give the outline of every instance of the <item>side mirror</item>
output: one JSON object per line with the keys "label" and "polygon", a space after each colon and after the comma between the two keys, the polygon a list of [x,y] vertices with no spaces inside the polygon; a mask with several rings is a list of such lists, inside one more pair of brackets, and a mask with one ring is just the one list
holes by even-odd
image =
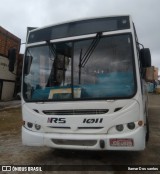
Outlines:
{"label": "side mirror", "polygon": [[16,60],[16,49],[14,48],[12,48],[8,50],[8,54],[9,64],[9,71],[12,72],[14,71],[14,68]]}
{"label": "side mirror", "polygon": [[24,69],[24,74],[27,75],[29,74],[32,61],[33,57],[31,56],[26,56],[24,62],[24,66],[25,64]]}
{"label": "side mirror", "polygon": [[144,48],[140,50],[140,58],[141,64],[143,68],[151,67],[151,56],[150,49],[148,48]]}

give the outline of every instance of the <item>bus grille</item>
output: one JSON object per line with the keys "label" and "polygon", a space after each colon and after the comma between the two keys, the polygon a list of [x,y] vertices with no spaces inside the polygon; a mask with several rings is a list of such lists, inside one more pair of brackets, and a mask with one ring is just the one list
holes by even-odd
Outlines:
{"label": "bus grille", "polygon": [[97,140],[68,140],[56,139],[52,139],[52,142],[58,145],[68,145],[83,146],[94,146],[97,142]]}
{"label": "bus grille", "polygon": [[90,115],[101,114],[105,114],[110,110],[106,109],[88,109],[86,110],[44,110],[43,113],[47,115]]}

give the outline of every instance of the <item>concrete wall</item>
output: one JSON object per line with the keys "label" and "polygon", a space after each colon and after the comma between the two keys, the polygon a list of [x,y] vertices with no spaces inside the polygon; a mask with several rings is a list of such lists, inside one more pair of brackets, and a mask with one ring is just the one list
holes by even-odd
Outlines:
{"label": "concrete wall", "polygon": [[8,58],[1,56],[0,57],[0,79],[6,80],[10,80],[15,81],[16,79],[16,74],[15,76],[17,68],[16,64],[15,63],[15,68],[13,73],[12,73],[8,70],[8,66],[9,62]]}
{"label": "concrete wall", "polygon": [[11,100],[13,97],[15,89],[16,79],[16,74],[17,68],[15,64],[15,69],[13,73],[11,73],[8,69],[8,65],[9,63],[8,58],[1,56],[0,57],[0,100],[4,100],[3,101],[7,100]]}
{"label": "concrete wall", "polygon": [[[17,79],[17,65],[19,54],[20,49],[21,41],[19,38],[3,28],[3,27],[0,26],[0,100],[8,100],[12,99],[14,94],[17,83],[16,81]],[[8,50],[12,48],[15,48],[16,50],[16,64],[15,62],[14,72],[12,73],[9,71],[8,66],[9,62],[8,57]]]}

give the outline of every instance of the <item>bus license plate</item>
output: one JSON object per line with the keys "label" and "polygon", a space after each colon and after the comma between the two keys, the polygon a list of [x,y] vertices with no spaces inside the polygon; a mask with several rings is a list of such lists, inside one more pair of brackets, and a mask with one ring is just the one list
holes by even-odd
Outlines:
{"label": "bus license plate", "polygon": [[133,140],[134,139],[110,139],[110,146],[113,146],[118,147],[116,146],[125,147],[132,147],[134,145]]}

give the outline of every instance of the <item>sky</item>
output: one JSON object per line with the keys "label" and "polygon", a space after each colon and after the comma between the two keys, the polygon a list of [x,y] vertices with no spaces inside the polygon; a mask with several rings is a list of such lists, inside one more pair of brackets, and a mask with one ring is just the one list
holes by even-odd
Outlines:
{"label": "sky", "polygon": [[[160,9],[159,11],[160,4],[160,0],[1,0],[0,9],[0,26],[1,26],[15,35],[20,38],[22,43],[26,42],[26,37],[27,27],[40,27],[72,20],[89,17],[105,16],[126,14],[130,14],[135,24],[140,44],[141,42],[146,48],[150,48],[152,59],[152,65],[159,68],[159,75],[160,73],[160,18]],[[24,44],[21,48],[21,53],[24,53]]]}

